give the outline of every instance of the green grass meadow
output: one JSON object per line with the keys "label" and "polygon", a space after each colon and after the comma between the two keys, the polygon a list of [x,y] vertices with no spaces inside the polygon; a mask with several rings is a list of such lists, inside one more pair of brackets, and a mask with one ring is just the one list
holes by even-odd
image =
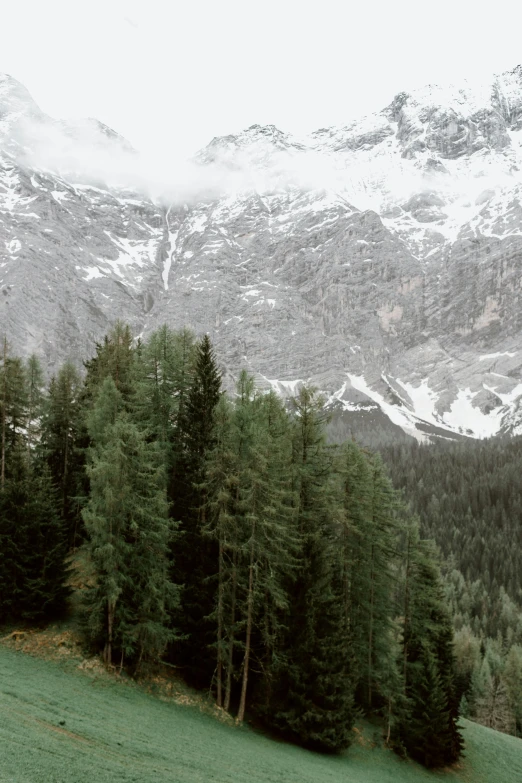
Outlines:
{"label": "green grass meadow", "polygon": [[522,740],[501,734],[464,721],[466,756],[457,770],[431,773],[408,761],[402,761],[382,746],[378,729],[361,723],[348,752],[336,757],[322,756],[269,738],[248,728],[236,728],[221,722],[198,708],[160,700],[134,685],[121,682],[114,678],[79,671],[73,662],[61,663],[39,659],[0,645],[0,782],[5,783],[142,783],[199,783],[205,781],[220,783],[372,783],[412,783],[441,780],[475,783],[522,783]]}

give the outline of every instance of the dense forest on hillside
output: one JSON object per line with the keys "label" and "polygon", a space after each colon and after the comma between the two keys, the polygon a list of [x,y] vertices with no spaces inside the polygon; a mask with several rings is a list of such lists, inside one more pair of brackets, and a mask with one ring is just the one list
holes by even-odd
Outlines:
{"label": "dense forest on hillside", "polygon": [[285,738],[330,753],[348,746],[357,710],[380,717],[387,743],[429,766],[447,765],[458,758],[462,743],[456,724],[460,697],[454,653],[452,627],[434,547],[422,538],[391,485],[379,457],[350,442],[334,447],[326,443],[323,401],[312,388],[302,388],[288,410],[275,394],[257,392],[252,378],[242,372],[234,397],[223,394],[218,364],[208,337],[198,340],[187,330],[176,332],[164,327],[137,344],[125,324],[117,324],[86,363],[83,377],[68,363],[46,385],[36,356],[25,363],[11,354],[5,340],[0,370],[0,622],[43,622],[63,611],[67,600],[68,552],[80,548],[88,565],[82,598],[85,641],[102,654],[107,665],[138,674],[161,659],[179,668],[188,680],[214,693],[218,705],[242,722],[248,714]]}
{"label": "dense forest on hillside", "polygon": [[446,591],[454,619],[459,675],[464,695],[463,712],[486,725],[521,736],[522,730],[522,437],[477,441],[443,442],[425,446],[415,442],[384,448],[382,454],[395,487],[401,489],[413,512],[420,520],[421,535],[435,539],[443,554]]}
{"label": "dense forest on hillside", "polygon": [[[504,730],[515,731],[521,704],[522,664],[515,630],[491,640],[467,615],[457,616],[456,660],[452,624],[434,546],[420,535],[417,523],[395,491],[379,457],[350,441],[336,446],[327,444],[324,402],[314,389],[303,387],[288,409],[276,395],[257,391],[252,378],[242,372],[234,396],[223,394],[219,366],[208,338],[162,327],[144,342],[135,342],[127,326],[118,323],[80,373],[67,362],[47,384],[36,356],[23,363],[4,342],[0,373],[0,622],[45,622],[66,608],[69,553],[80,548],[88,565],[82,597],[85,640],[112,666],[138,674],[162,659],[179,668],[188,680],[214,693],[218,705],[242,722],[249,715],[290,740],[330,753],[348,746],[357,710],[380,717],[388,744],[429,766],[444,766],[458,758],[462,743],[455,724],[459,708],[482,719],[490,681],[499,682],[494,704],[503,704]],[[445,578],[456,585],[451,601],[458,612],[465,605],[456,589],[470,590],[474,584],[456,571]],[[499,588],[499,601],[515,601]]]}

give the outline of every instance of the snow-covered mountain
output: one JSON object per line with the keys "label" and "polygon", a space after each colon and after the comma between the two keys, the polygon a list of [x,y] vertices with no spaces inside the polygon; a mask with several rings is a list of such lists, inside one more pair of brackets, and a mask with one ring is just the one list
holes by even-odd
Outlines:
{"label": "snow-covered mountain", "polygon": [[65,358],[86,355],[117,318],[128,320],[136,334],[148,332],[163,322],[209,332],[232,379],[242,365],[255,373],[259,384],[290,395],[300,381],[310,381],[326,392],[331,405],[353,417],[374,412],[421,440],[430,432],[449,437],[458,432],[476,437],[522,432],[522,66],[479,88],[430,86],[410,94],[400,93],[380,112],[342,128],[321,129],[306,138],[295,138],[271,126],[253,126],[239,134],[213,139],[184,170],[148,180],[138,156],[120,136],[94,120],[69,126],[43,115],[24,88],[10,77],[0,75],[0,329],[19,353],[41,352],[52,366]]}

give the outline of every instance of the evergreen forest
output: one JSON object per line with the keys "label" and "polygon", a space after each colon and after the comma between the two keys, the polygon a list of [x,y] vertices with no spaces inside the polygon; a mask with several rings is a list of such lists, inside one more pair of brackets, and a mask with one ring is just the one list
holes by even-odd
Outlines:
{"label": "evergreen forest", "polygon": [[[335,753],[349,746],[355,717],[363,713],[379,721],[387,745],[429,767],[444,767],[458,760],[463,744],[457,725],[459,711],[493,725],[485,706],[493,697],[510,720],[494,727],[520,732],[522,674],[515,528],[511,517],[512,538],[504,538],[501,526],[517,508],[516,460],[499,444],[488,484],[478,478],[489,444],[478,444],[474,464],[459,485],[459,452],[391,450],[384,454],[396,486],[404,489],[405,498],[395,490],[382,458],[350,441],[334,446],[327,441],[324,401],[314,388],[303,387],[287,405],[273,393],[260,392],[247,372],[241,372],[234,394],[224,394],[219,364],[209,337],[162,327],[143,341],[135,341],[127,325],[118,322],[79,370],[67,362],[49,379],[36,356],[22,362],[4,339],[0,369],[0,624],[48,622],[67,611],[72,553],[83,555],[82,625],[86,645],[103,656],[106,666],[138,676],[162,661],[176,668],[188,682],[212,693],[218,706],[238,721],[252,720],[276,735],[320,752]],[[485,510],[485,498],[495,497],[495,474],[506,490]],[[433,538],[440,544],[445,558],[442,572]],[[473,522],[462,526],[462,508]],[[441,465],[430,468],[431,453]],[[442,473],[449,483],[444,495]]]}
{"label": "evergreen forest", "polygon": [[420,520],[421,534],[435,540],[443,555],[445,591],[454,621],[459,690],[462,694],[461,713],[486,726],[522,737],[522,577],[522,437],[476,441],[444,442],[426,446],[414,442],[384,448],[382,454],[394,486],[402,492],[411,510]]}

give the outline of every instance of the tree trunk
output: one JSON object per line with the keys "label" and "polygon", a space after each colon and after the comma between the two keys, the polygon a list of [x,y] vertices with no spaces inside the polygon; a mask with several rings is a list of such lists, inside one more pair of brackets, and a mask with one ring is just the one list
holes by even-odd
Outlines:
{"label": "tree trunk", "polygon": [[254,545],[255,529],[255,520],[252,527],[252,536],[249,571],[249,582],[247,602],[247,623],[246,630],[245,653],[243,667],[243,672],[242,685],[239,709],[237,717],[237,723],[243,723],[246,704],[246,697],[248,681],[251,640],[253,605],[254,560],[254,555],[255,549]]}
{"label": "tree trunk", "polygon": [[407,679],[407,663],[408,649],[407,634],[409,619],[408,615],[409,609],[409,589],[410,567],[410,532],[408,532],[407,537],[406,567],[405,580],[404,618],[403,637],[403,673],[404,691],[406,695]]}
{"label": "tree trunk", "polygon": [[68,441],[69,420],[69,411],[67,411],[67,427],[65,432],[64,447],[63,479],[62,494],[62,515],[64,520],[66,518],[67,496],[67,488],[68,460],[68,450],[69,445]]}
{"label": "tree trunk", "polygon": [[218,608],[217,617],[218,621],[217,636],[217,706],[222,708],[222,671],[223,667],[222,660],[222,647],[223,625],[223,544],[220,538],[219,547],[219,559],[218,582]]}
{"label": "tree trunk", "polygon": [[231,618],[229,638],[229,643],[227,667],[226,689],[224,709],[228,712],[230,708],[232,681],[233,664],[234,642],[235,640],[234,635],[235,615],[236,599],[237,577],[237,553],[234,549],[233,558],[232,585],[231,608]]}
{"label": "tree trunk", "polygon": [[374,594],[374,545],[372,542],[371,551],[371,571],[370,578],[371,582],[370,593],[370,609],[369,626],[368,649],[368,706],[371,707],[372,699],[372,664],[373,630]]}

